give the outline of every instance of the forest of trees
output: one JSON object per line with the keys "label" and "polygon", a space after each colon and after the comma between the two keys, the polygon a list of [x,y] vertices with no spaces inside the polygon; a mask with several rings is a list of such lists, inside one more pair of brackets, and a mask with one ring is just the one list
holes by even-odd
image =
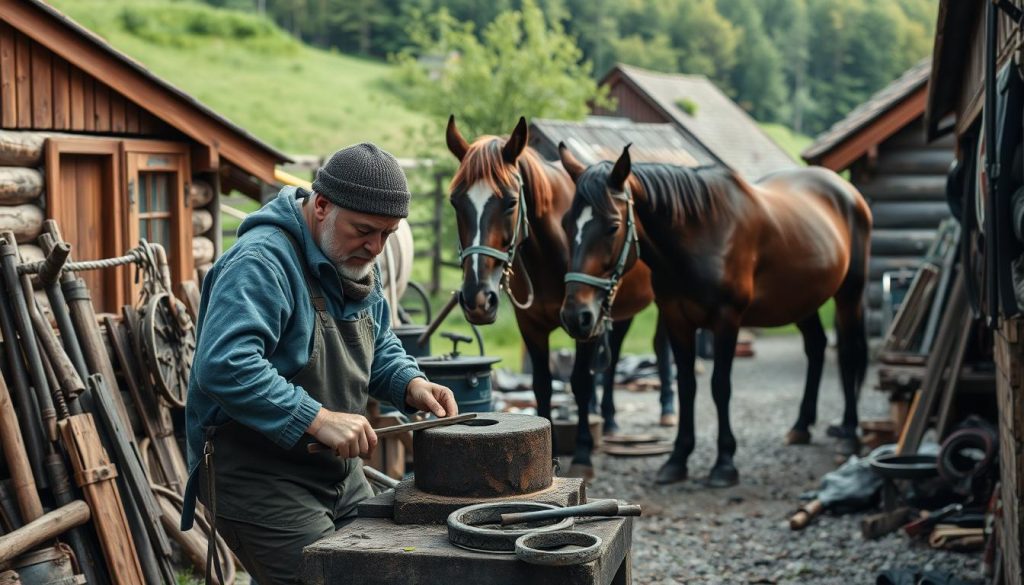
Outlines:
{"label": "forest of trees", "polygon": [[[616,61],[665,72],[699,73],[709,76],[760,121],[783,123],[804,134],[817,134],[930,52],[937,7],[936,0],[537,0],[550,25],[561,28],[573,38],[594,76],[603,75]],[[409,32],[427,16],[445,11],[455,20],[471,24],[478,35],[503,12],[522,7],[522,0],[204,0],[213,5],[262,12],[306,43],[356,54],[386,58],[416,45]]]}

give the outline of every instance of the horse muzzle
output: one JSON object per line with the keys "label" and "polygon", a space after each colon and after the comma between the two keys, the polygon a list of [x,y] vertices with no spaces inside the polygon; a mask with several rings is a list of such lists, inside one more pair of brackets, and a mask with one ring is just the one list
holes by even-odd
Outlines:
{"label": "horse muzzle", "polygon": [[601,335],[604,329],[604,325],[599,307],[588,304],[575,304],[569,305],[564,303],[560,312],[560,317],[563,327],[570,336],[579,341],[589,341]]}
{"label": "horse muzzle", "polygon": [[487,325],[495,322],[499,303],[498,291],[489,287],[482,287],[474,291],[468,291],[464,288],[460,291],[459,302],[467,321],[475,325]]}

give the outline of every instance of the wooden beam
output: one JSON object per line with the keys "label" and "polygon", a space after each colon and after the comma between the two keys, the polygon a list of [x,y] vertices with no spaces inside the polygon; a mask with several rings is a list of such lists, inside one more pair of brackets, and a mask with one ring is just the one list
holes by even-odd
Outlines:
{"label": "wooden beam", "polygon": [[900,104],[874,120],[871,124],[823,154],[817,161],[813,159],[807,161],[840,172],[848,168],[858,159],[866,154],[872,146],[876,146],[890,137],[922,115],[926,104],[927,86],[922,86]]}
{"label": "wooden beam", "polygon": [[90,75],[103,80],[113,89],[139,104],[143,104],[155,115],[197,141],[209,144],[227,158],[267,183],[274,183],[273,170],[279,158],[273,153],[243,137],[223,123],[202,112],[193,104],[156,83],[135,68],[96,45],[96,41],[75,32],[69,33],[68,27],[34,5],[17,0],[0,0],[0,12],[5,20],[31,38],[77,66]]}
{"label": "wooden beam", "polygon": [[15,88],[17,107],[17,128],[32,128],[32,100],[30,82],[31,50],[29,40],[22,34],[16,31],[15,42]]}
{"label": "wooden beam", "polygon": [[51,129],[53,125],[52,82],[52,53],[39,43],[31,44],[31,82],[32,104],[32,126],[36,129]]}
{"label": "wooden beam", "polygon": [[59,130],[70,130],[70,83],[68,63],[59,57],[55,57],[52,64],[53,128]]}
{"label": "wooden beam", "polygon": [[0,111],[2,115],[0,119],[0,125],[5,128],[14,128],[17,124],[17,107],[15,78],[16,74],[15,33],[14,29],[4,22],[0,20]]}
{"label": "wooden beam", "polygon": [[83,75],[81,71],[72,65],[70,65],[69,79],[70,107],[70,129],[74,131],[81,131],[85,129],[85,109],[84,105],[85,95],[85,91],[83,83]]}

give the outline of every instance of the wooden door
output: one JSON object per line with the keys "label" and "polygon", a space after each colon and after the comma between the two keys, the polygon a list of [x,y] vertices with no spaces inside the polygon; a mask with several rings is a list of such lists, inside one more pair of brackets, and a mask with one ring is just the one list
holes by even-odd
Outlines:
{"label": "wooden door", "polygon": [[[72,245],[72,260],[92,260],[123,255],[125,248],[125,234],[122,222],[117,219],[123,215],[121,192],[121,170],[118,140],[62,138],[49,138],[46,148],[46,217],[57,221],[65,240]],[[88,271],[79,274],[86,282],[97,310],[117,312],[127,301],[128,268],[122,268]]]}

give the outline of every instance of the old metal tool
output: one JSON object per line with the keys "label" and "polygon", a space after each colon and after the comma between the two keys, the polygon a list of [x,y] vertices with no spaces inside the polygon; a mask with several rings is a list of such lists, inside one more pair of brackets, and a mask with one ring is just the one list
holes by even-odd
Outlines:
{"label": "old metal tool", "polygon": [[[601,538],[595,535],[583,532],[569,531],[557,531],[555,532],[536,532],[527,534],[518,538],[515,543],[515,553],[518,559],[528,563],[547,566],[565,566],[582,564],[595,560],[600,556]],[[567,550],[555,550],[567,546],[579,547]]]}
{"label": "old metal tool", "polygon": [[581,505],[527,512],[501,514],[500,519],[502,526],[544,520],[554,520],[573,517],[594,516],[612,517],[617,516],[641,516],[641,509],[640,505],[620,505],[617,501],[608,499],[596,501]]}
{"label": "old metal tool", "polygon": [[557,509],[553,505],[536,502],[525,501],[519,502],[505,501],[477,504],[463,507],[450,514],[447,519],[449,541],[455,545],[469,550],[510,554],[515,553],[515,542],[519,537],[535,532],[548,532],[572,529],[574,521],[571,517],[558,520],[542,520],[519,527],[507,528],[498,525],[501,515],[507,513]]}
{"label": "old metal tool", "polygon": [[[422,430],[437,427],[447,426],[464,422],[475,418],[477,413],[469,413],[452,417],[407,423],[374,429],[377,437],[410,431]],[[330,447],[318,442],[308,443],[307,450],[310,453],[317,453],[331,451]]]}

